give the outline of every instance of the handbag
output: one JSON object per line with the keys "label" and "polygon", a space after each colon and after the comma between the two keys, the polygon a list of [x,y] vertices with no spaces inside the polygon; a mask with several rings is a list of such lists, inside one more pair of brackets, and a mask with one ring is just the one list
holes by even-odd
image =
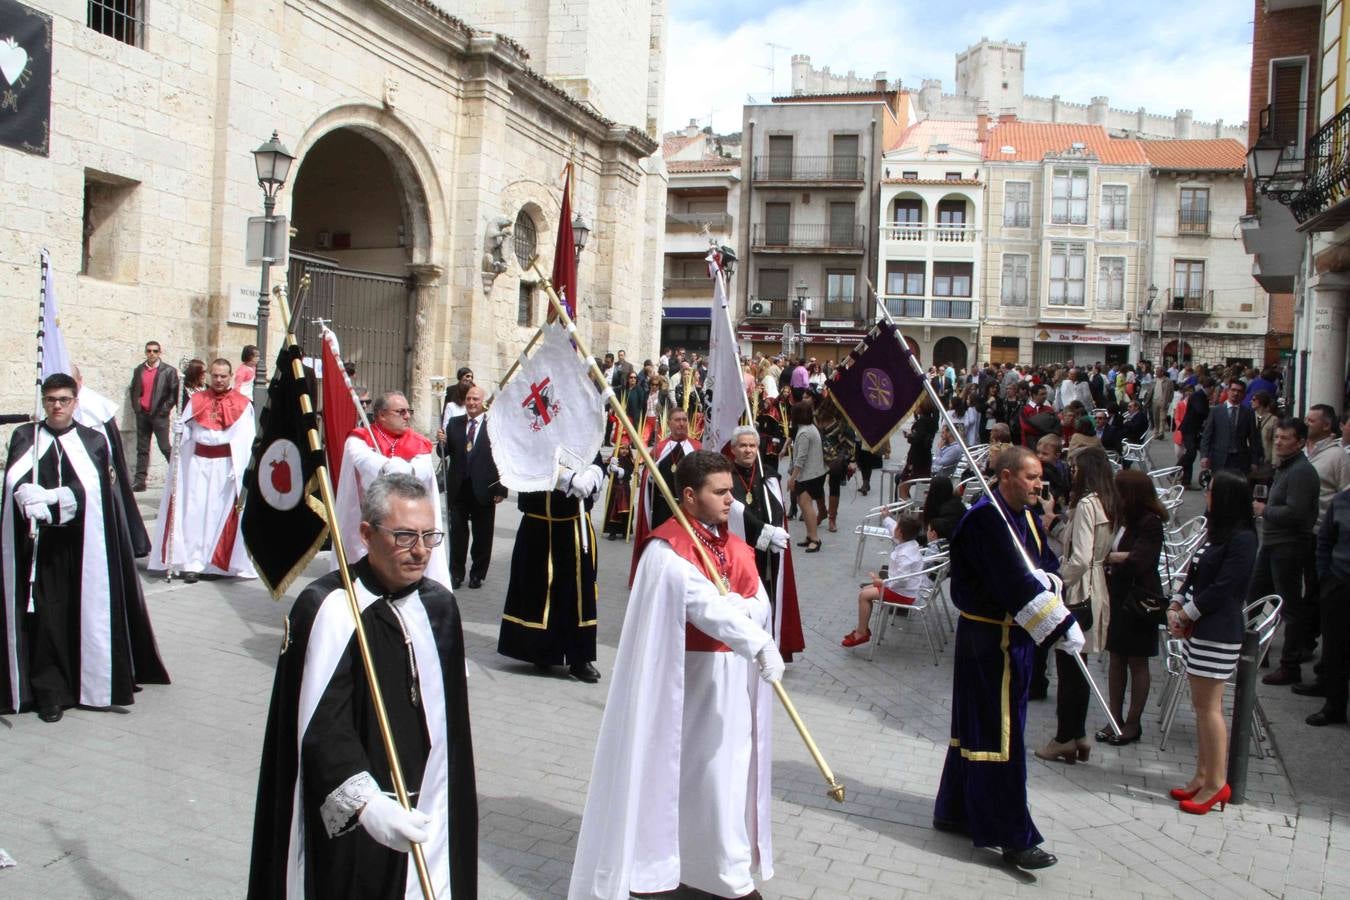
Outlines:
{"label": "handbag", "polygon": [[1146,586],[1139,584],[1133,584],[1124,599],[1123,605],[1126,611],[1132,615],[1155,625],[1160,625],[1164,623],[1166,618],[1167,603],[1166,599],[1150,592]]}

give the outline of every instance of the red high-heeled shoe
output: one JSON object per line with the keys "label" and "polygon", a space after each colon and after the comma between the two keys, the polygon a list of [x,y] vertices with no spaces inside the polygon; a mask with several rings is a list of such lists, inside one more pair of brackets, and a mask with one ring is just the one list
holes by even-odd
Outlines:
{"label": "red high-heeled shoe", "polygon": [[1184,788],[1174,788],[1170,790],[1171,798],[1178,801],[1191,800],[1198,793],[1199,788],[1188,790]]}
{"label": "red high-heeled shoe", "polygon": [[1225,783],[1213,797],[1203,803],[1192,800],[1183,800],[1179,803],[1179,807],[1182,812],[1197,815],[1203,815],[1209,812],[1216,803],[1222,811],[1226,808],[1226,804],[1231,797],[1231,787]]}

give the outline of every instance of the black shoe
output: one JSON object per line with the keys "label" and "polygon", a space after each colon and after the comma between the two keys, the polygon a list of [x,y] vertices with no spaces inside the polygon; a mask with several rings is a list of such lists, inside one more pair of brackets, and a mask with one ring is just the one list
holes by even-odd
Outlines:
{"label": "black shoe", "polygon": [[1262,683],[1268,685],[1281,686],[1297,684],[1301,682],[1301,675],[1298,667],[1292,668],[1283,665],[1262,678]]}
{"label": "black shoe", "polygon": [[1291,689],[1294,694],[1302,696],[1319,697],[1326,697],[1326,691],[1325,686],[1320,682],[1316,681],[1310,684],[1294,684]]}
{"label": "black shoe", "polygon": [[963,823],[956,822],[934,818],[932,823],[935,830],[945,833],[964,835],[969,835],[969,828]]}
{"label": "black shoe", "polygon": [[586,683],[597,683],[601,678],[601,674],[591,661],[586,663],[574,664],[569,667],[569,673],[575,678]]}
{"label": "black shoe", "polygon": [[53,723],[60,721],[63,717],[63,709],[58,705],[45,705],[38,708],[38,716],[44,722]]}
{"label": "black shoe", "polygon": [[549,664],[543,663],[534,663],[535,671],[541,674],[546,674],[551,673],[553,667]]}
{"label": "black shoe", "polygon": [[475,576],[470,576],[468,583],[469,588],[474,589],[478,589],[482,587],[482,578]]}
{"label": "black shoe", "polygon": [[1305,720],[1306,724],[1316,727],[1321,727],[1332,724],[1343,724],[1347,723],[1347,717],[1345,712],[1338,713],[1329,713],[1325,708],[1309,715]]}
{"label": "black shoe", "polygon": [[1315,649],[1310,649],[1302,652],[1299,657],[1299,664],[1308,663],[1312,663],[1317,658]]}
{"label": "black shoe", "polygon": [[1140,725],[1137,731],[1132,734],[1123,731],[1121,735],[1118,736],[1113,733],[1110,734],[1106,742],[1113,746],[1124,746],[1139,741],[1143,735],[1142,725]]}
{"label": "black shoe", "polygon": [[146,483],[141,481],[133,482],[132,491],[138,493],[147,491]]}
{"label": "black shoe", "polygon": [[463,586],[464,580],[462,577],[456,578],[452,577],[452,590],[458,590]]}
{"label": "black shoe", "polygon": [[1004,850],[1002,855],[1005,862],[1024,870],[1030,870],[1046,868],[1057,864],[1057,859],[1054,855],[1042,850],[1038,845],[1018,851]]}
{"label": "black shoe", "polygon": [[188,584],[196,584],[200,579],[199,573],[187,572],[182,575],[182,581]]}

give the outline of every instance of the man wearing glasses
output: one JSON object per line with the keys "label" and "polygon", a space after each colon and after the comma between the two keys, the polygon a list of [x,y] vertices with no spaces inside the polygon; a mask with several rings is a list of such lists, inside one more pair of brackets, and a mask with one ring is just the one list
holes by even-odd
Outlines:
{"label": "man wearing glasses", "polygon": [[[344,549],[350,562],[358,561],[365,553],[361,535],[361,497],[369,485],[383,474],[409,474],[423,484],[436,509],[440,510],[440,498],[435,475],[436,466],[433,443],[410,427],[414,411],[403,392],[391,391],[376,397],[370,407],[370,427],[355,428],[345,441],[337,486],[337,518]],[[452,585],[446,549],[443,545],[432,549],[426,575],[449,589]]]}
{"label": "man wearing glasses", "polygon": [[186,583],[195,583],[201,575],[257,577],[240,534],[240,502],[244,473],[250,460],[256,430],[252,402],[233,388],[231,362],[218,357],[208,367],[208,389],[193,394],[173,428],[181,437],[174,479],[167,481],[156,524],[148,569],[180,571]]}
{"label": "man wearing glasses", "polygon": [[251,900],[292,896],[291,885],[305,886],[299,893],[322,898],[398,898],[421,895],[416,870],[409,857],[412,844],[421,844],[436,897],[477,897],[477,810],[462,626],[455,599],[445,586],[425,577],[430,560],[444,542],[433,500],[419,479],[404,473],[374,478],[361,501],[361,557],[350,569],[370,653],[412,808],[406,810],[393,796],[390,772],[354,630],[349,601],[337,571],[312,583],[300,595],[288,615],[277,668],[260,769],[248,895]]}
{"label": "man wearing glasses", "polygon": [[100,708],[132,704],[136,683],[168,683],[168,677],[159,659],[124,521],[118,514],[111,481],[109,447],[102,433],[75,422],[77,387],[74,377],[60,372],[47,378],[42,385],[43,422],[18,428],[11,439],[4,484],[2,554],[3,635],[0,639],[0,714],[34,709],[44,722],[59,722],[65,709],[77,705]]}
{"label": "man wearing glasses", "polygon": [[130,395],[136,418],[137,438],[136,468],[132,490],[138,492],[145,491],[149,462],[151,433],[155,436],[160,451],[167,462],[170,454],[169,421],[179,390],[178,372],[171,366],[161,363],[161,347],[157,341],[149,341],[145,346],[145,360],[134,368],[130,386]]}

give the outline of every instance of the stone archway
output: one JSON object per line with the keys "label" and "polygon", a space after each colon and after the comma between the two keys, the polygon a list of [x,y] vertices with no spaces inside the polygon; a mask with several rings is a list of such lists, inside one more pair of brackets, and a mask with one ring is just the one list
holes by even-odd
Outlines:
{"label": "stone archway", "polygon": [[311,294],[296,332],[307,354],[318,353],[319,330],[312,321],[316,316],[328,319],[342,344],[344,359],[357,365],[354,380],[374,393],[393,389],[407,392],[415,405],[426,405],[416,397],[432,341],[418,338],[433,306],[439,286],[438,247],[439,193],[420,142],[388,111],[366,107],[350,107],[333,111],[320,118],[301,141],[291,200],[293,284],[303,272],[311,275]]}
{"label": "stone archway", "polygon": [[938,340],[934,346],[933,353],[933,363],[948,364],[959,370],[967,367],[967,347],[959,338],[948,336]]}

